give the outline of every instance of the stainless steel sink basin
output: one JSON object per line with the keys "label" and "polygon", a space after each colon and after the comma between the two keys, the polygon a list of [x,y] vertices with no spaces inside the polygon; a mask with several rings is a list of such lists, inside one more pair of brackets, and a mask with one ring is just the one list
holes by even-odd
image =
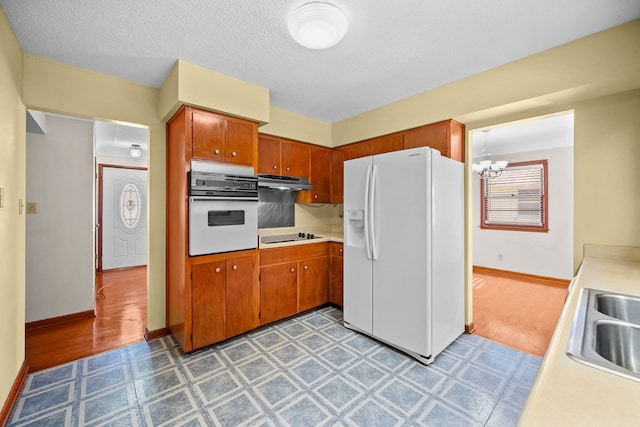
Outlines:
{"label": "stainless steel sink basin", "polygon": [[603,291],[595,289],[585,288],[582,292],[574,320],[566,352],[572,359],[595,368],[628,378],[640,382],[640,298],[632,296]]}
{"label": "stainless steel sink basin", "polygon": [[636,374],[640,374],[640,326],[625,324],[600,321],[595,324],[595,352],[607,360],[619,366]]}
{"label": "stainless steel sink basin", "polygon": [[596,309],[600,312],[611,317],[627,322],[640,325],[640,298],[625,296],[627,295],[611,294],[596,294]]}

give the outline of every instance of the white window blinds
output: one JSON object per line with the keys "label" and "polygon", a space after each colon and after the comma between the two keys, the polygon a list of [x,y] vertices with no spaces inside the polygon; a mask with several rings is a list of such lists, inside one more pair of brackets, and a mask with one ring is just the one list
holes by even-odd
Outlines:
{"label": "white window blinds", "polygon": [[546,199],[545,195],[546,161],[528,162],[524,164],[513,164],[506,168],[499,177],[491,178],[487,177],[483,179],[482,191],[483,200],[482,207],[483,226],[488,226],[546,228]]}

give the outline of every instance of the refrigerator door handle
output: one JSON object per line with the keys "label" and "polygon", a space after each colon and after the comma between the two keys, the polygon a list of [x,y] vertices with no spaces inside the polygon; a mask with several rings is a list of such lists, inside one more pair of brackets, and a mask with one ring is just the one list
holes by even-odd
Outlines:
{"label": "refrigerator door handle", "polygon": [[370,228],[371,246],[371,251],[373,260],[377,260],[378,256],[375,234],[375,191],[376,181],[378,170],[378,166],[374,164],[373,166],[371,182],[370,189],[369,203],[370,221],[369,230]]}
{"label": "refrigerator door handle", "polygon": [[371,259],[370,235],[369,212],[369,196],[371,172],[371,165],[368,165],[366,175],[365,193],[364,214],[364,228],[365,236],[364,236],[367,258]]}

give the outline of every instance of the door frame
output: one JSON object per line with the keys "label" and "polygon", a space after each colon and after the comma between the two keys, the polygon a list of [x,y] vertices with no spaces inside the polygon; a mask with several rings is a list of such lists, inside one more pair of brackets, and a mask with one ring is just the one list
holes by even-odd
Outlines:
{"label": "door frame", "polygon": [[[143,170],[148,172],[148,167],[139,167],[111,164],[98,164],[97,186],[98,190],[97,195],[97,210],[96,233],[96,272],[102,272],[102,243],[103,235],[102,237],[103,221],[103,167],[120,169]],[[148,196],[145,202],[148,203]],[[146,191],[148,191],[148,182]]]}

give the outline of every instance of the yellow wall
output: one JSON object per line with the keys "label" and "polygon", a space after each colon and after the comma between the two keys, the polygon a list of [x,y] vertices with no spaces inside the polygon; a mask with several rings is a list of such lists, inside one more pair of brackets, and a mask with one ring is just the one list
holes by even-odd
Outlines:
{"label": "yellow wall", "polygon": [[4,206],[0,208],[0,312],[2,316],[0,323],[0,407],[3,405],[15,380],[25,357],[24,348],[25,328],[25,216],[19,214],[19,198],[24,202],[26,193],[25,170],[25,140],[26,112],[21,99],[22,77],[22,51],[6,19],[4,13],[0,12],[0,185],[4,192]]}
{"label": "yellow wall", "polygon": [[271,107],[270,112],[270,122],[259,128],[259,132],[276,136],[284,137],[296,140],[324,146],[332,147],[331,132],[331,124],[294,113],[275,107]]}

